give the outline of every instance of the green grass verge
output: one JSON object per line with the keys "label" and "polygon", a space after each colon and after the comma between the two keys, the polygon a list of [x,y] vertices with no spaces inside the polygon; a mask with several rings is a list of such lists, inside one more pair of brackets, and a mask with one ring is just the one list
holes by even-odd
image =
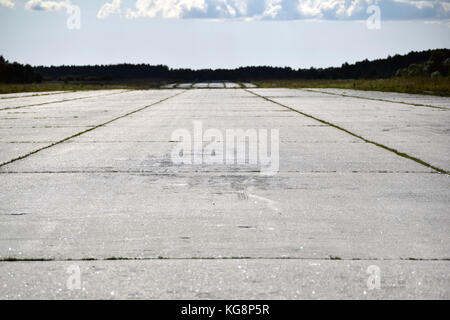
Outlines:
{"label": "green grass verge", "polygon": [[253,81],[257,86],[263,88],[332,88],[347,89],[366,90],[390,92],[426,94],[445,96],[450,96],[450,77],[433,78],[425,77],[417,77],[413,78],[398,78],[386,79],[364,80],[271,80]]}

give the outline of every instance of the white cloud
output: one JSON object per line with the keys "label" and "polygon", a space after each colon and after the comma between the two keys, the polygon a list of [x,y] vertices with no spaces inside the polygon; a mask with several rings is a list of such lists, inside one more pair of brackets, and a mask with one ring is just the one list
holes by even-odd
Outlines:
{"label": "white cloud", "polygon": [[266,4],[266,6],[265,10],[263,14],[264,17],[268,17],[275,18],[282,9],[282,5],[281,4],[282,0],[268,0]]}
{"label": "white cloud", "polygon": [[323,18],[328,19],[350,19],[364,12],[365,13],[368,6],[375,3],[375,1],[369,0],[300,0],[298,3],[298,12],[301,18],[312,18],[319,19]]}
{"label": "white cloud", "polygon": [[385,19],[392,20],[403,20],[443,18],[449,18],[450,9],[450,5],[447,0],[297,0],[298,4],[298,18],[329,19],[351,20],[366,19],[366,10],[369,5],[377,5],[381,8],[382,15]]}
{"label": "white cloud", "polygon": [[245,0],[234,0],[234,2],[233,3],[237,10],[240,14],[245,15],[247,14],[247,1]]}
{"label": "white cloud", "polygon": [[14,8],[15,4],[15,3],[10,0],[0,0],[0,6],[6,7],[9,8]]}
{"label": "white cloud", "polygon": [[66,10],[72,6],[69,0],[63,1],[51,1],[33,0],[29,0],[25,5],[25,9],[33,11],[59,11],[63,9],[67,9]]}
{"label": "white cloud", "polygon": [[[414,19],[431,20],[436,19],[441,20],[450,18],[450,5],[449,0],[136,0],[133,7],[124,8],[125,17],[129,19],[140,18],[172,18],[179,19],[183,18],[228,19],[255,20],[267,19],[271,20],[294,19],[350,20],[365,20],[368,16],[366,11],[369,6],[374,4],[380,6],[383,19],[390,20],[410,20]],[[103,5],[98,13],[97,18],[105,18],[112,14],[120,13],[121,0],[110,0]]]}
{"label": "white cloud", "polygon": [[100,19],[104,19],[113,14],[120,13],[121,0],[114,0],[110,3],[105,3],[100,9],[97,14],[97,18]]}
{"label": "white cloud", "polygon": [[409,4],[418,8],[418,9],[429,8],[433,8],[434,4],[432,2],[434,1],[424,0],[393,0],[396,2],[400,3]]}
{"label": "white cloud", "polygon": [[228,0],[218,0],[218,2],[215,7],[216,11],[220,13],[220,14],[224,16],[235,17],[236,15],[236,11],[234,7],[228,3]]}
{"label": "white cloud", "polygon": [[157,17],[164,18],[183,18],[185,14],[191,11],[196,10],[205,11],[207,7],[206,0],[137,0],[135,6],[137,10],[127,9],[126,17],[131,19],[133,18],[146,17],[153,18]]}
{"label": "white cloud", "polygon": [[306,0],[308,1],[303,1],[299,2],[298,6],[298,10],[300,14],[306,17],[315,18],[321,18],[322,16],[322,10],[320,7],[320,3],[314,0]]}

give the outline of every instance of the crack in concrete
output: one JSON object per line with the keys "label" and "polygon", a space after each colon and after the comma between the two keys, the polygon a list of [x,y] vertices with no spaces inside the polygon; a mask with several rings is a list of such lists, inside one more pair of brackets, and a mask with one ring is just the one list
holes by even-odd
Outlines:
{"label": "crack in concrete", "polygon": [[162,256],[154,257],[119,257],[97,258],[91,257],[74,259],[70,258],[57,259],[53,258],[18,258],[12,257],[0,258],[0,263],[3,262],[87,262],[92,261],[96,262],[113,261],[152,261],[171,260],[175,261],[190,260],[264,260],[295,260],[318,261],[378,261],[404,261],[427,262],[435,262],[450,261],[450,258],[419,258],[411,257],[403,258],[405,257],[393,258],[343,258],[331,255],[327,257],[299,257],[277,256],[270,256],[266,257],[262,256],[257,256],[253,257],[249,256],[234,256],[216,257],[210,256],[176,257],[166,257]]}
{"label": "crack in concrete", "polygon": [[[138,174],[161,175],[169,175],[173,176],[186,174],[187,175],[194,173],[201,173],[208,174],[212,173],[217,174],[226,174],[231,173],[235,175],[237,174],[260,173],[260,171],[219,171],[204,170],[168,172],[158,172],[147,170],[56,170],[54,171],[44,170],[42,171],[0,171],[0,175],[3,174],[114,174],[118,173],[125,174]],[[423,171],[382,171],[378,170],[358,171],[342,171],[338,172],[333,170],[329,171],[305,171],[291,170],[289,171],[284,171],[279,173],[282,174],[292,173],[307,174],[311,173],[318,174],[342,173],[349,174],[441,174],[437,172]]]}
{"label": "crack in concrete", "polygon": [[417,163],[434,170],[435,171],[442,174],[450,175],[450,172],[443,169],[437,167],[420,159],[382,144],[365,138],[344,128],[330,122],[321,119],[311,115],[290,107],[281,103],[256,93],[247,89],[243,89],[246,91],[267,101],[273,103],[309,118],[328,125],[332,127],[347,133],[356,138],[363,140],[364,142],[372,144],[383,149],[391,152],[403,158],[411,160]]}
{"label": "crack in concrete", "polygon": [[177,96],[187,91],[183,91],[168,97],[146,106],[137,109],[100,124],[80,132],[48,145],[21,156],[2,163],[0,163],[0,168],[11,163],[21,160],[39,152],[57,145],[79,136],[86,133],[109,124],[115,121],[126,117],[146,109],[155,105],[161,103]]}

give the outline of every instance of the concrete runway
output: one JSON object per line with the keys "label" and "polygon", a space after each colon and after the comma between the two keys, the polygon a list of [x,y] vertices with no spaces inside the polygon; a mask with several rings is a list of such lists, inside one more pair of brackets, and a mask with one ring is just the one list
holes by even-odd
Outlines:
{"label": "concrete runway", "polygon": [[[137,91],[120,90],[58,93],[39,95],[0,95],[0,299],[36,298],[167,299],[398,299],[450,299],[450,110],[450,98],[330,89],[271,89],[241,88],[227,82],[217,89],[199,84],[180,84],[172,89]],[[194,121],[201,121],[203,129],[279,129],[279,173],[264,176],[254,165],[206,164],[174,164],[170,154],[179,142],[171,134],[178,129],[192,130]],[[67,285],[76,273],[80,286]]]}

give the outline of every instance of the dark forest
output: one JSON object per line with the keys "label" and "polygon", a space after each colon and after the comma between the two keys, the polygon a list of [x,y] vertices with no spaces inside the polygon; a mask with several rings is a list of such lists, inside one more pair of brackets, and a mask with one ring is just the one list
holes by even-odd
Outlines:
{"label": "dark forest", "polygon": [[96,65],[88,66],[41,66],[33,67],[29,65],[22,65],[16,62],[10,63],[0,56],[0,82],[9,83],[28,83],[44,81],[105,81],[135,79],[160,79],[178,81],[228,80],[245,81],[271,79],[384,79],[396,76],[406,77],[419,76],[448,76],[450,68],[450,49],[438,49],[418,52],[411,52],[405,55],[397,55],[371,61],[365,60],[351,64],[345,63],[340,67],[297,69],[286,67],[256,66],[250,67],[242,67],[235,69],[203,69],[199,70],[183,69],[171,69],[166,65],[134,64]]}

